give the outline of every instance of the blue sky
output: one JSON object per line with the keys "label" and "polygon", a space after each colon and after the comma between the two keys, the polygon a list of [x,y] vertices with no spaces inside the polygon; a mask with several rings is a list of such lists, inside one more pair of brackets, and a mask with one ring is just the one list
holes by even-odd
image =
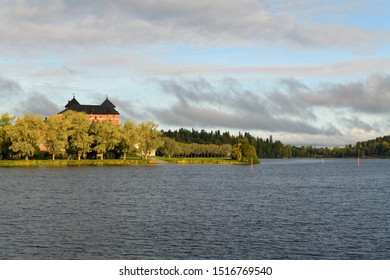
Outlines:
{"label": "blue sky", "polygon": [[340,146],[389,134],[390,124],[390,36],[389,4],[384,0],[327,1],[313,0],[232,0],[228,1],[216,0],[181,1],[177,0],[119,0],[115,1],[95,0],[0,0],[0,98],[0,113],[7,112],[19,116],[30,113],[48,116],[59,112],[73,95],[83,104],[100,104],[107,94],[116,105],[122,120],[144,121],[155,120],[162,129],[188,128],[229,131],[234,133],[247,131],[254,135],[265,138],[271,135],[285,143],[297,145]]}

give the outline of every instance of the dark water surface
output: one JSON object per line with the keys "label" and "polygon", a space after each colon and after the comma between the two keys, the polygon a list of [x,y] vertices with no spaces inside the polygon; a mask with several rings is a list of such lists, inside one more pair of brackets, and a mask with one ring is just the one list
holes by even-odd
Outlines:
{"label": "dark water surface", "polygon": [[222,165],[168,165],[141,167],[85,167],[63,168],[46,167],[32,168],[0,168],[0,259],[390,259],[390,160],[361,160],[359,169],[356,160],[316,160],[263,160],[262,164],[255,167]]}

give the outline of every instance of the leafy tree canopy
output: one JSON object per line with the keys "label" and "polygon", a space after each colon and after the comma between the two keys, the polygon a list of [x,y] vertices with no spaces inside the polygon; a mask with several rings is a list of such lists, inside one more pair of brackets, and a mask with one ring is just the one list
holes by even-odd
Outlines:
{"label": "leafy tree canopy", "polygon": [[241,138],[237,144],[233,146],[232,153],[232,158],[249,164],[260,164],[259,160],[257,156],[255,147],[249,144],[249,142],[247,138]]}

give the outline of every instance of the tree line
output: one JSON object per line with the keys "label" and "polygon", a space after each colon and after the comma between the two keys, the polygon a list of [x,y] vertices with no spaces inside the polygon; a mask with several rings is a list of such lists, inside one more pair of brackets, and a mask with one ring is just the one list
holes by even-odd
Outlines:
{"label": "tree line", "polygon": [[157,124],[149,121],[138,124],[128,121],[123,123],[118,126],[108,121],[91,122],[86,114],[69,110],[62,114],[55,115],[45,119],[37,115],[26,115],[20,118],[16,118],[6,113],[2,114],[0,118],[0,158],[31,158],[43,153],[51,155],[51,159],[62,158],[75,159],[103,157],[118,158],[136,154],[145,158],[155,149],[157,155],[168,157],[228,157],[249,163],[253,161],[257,162],[259,158],[335,157],[390,157],[390,135],[342,147],[325,147],[284,145],[280,140],[273,140],[272,135],[265,139],[253,136],[248,132],[232,135],[228,132],[214,131],[180,129],[173,131],[157,130]]}
{"label": "tree line", "polygon": [[236,146],[243,141],[247,141],[250,146],[254,147],[256,156],[259,158],[291,157],[293,157],[293,147],[290,145],[284,145],[280,140],[273,141],[272,136],[264,140],[261,138],[252,136],[249,132],[241,133],[240,131],[237,135],[233,135],[228,131],[222,132],[219,130],[207,132],[203,129],[200,131],[194,129],[190,130],[181,127],[179,130],[174,130],[162,131],[163,136],[174,140],[178,143],[212,145],[225,145]]}
{"label": "tree line", "polygon": [[[206,143],[206,141],[199,141],[199,143],[178,141],[170,137],[164,136],[164,132],[157,130],[157,124],[153,122],[143,122],[137,125],[129,120],[117,126],[109,121],[92,122],[85,113],[69,110],[64,113],[55,115],[45,119],[41,116],[29,114],[19,118],[15,118],[7,113],[2,114],[0,118],[0,153],[2,159],[25,159],[50,156],[54,160],[58,158],[74,159],[99,158],[121,158],[126,159],[128,155],[137,155],[145,158],[156,150],[156,155],[168,157],[228,157],[246,163],[258,163],[255,147],[251,146],[247,138],[239,139],[234,143],[221,143],[229,141],[214,141],[217,143]],[[210,141],[213,137],[208,135]]]}
{"label": "tree line", "polygon": [[157,150],[156,154],[161,156],[170,157],[184,157],[188,158],[205,157],[229,157],[240,162],[258,164],[259,162],[256,152],[255,148],[249,144],[248,139],[244,138],[239,140],[235,145],[229,144],[210,144],[188,143],[179,142],[176,140],[168,137],[164,137],[163,141],[163,145]]}
{"label": "tree line", "polygon": [[91,122],[86,114],[69,110],[62,114],[55,115],[45,119],[37,115],[26,115],[20,118],[16,118],[6,113],[2,114],[0,118],[0,150],[2,158],[14,158],[18,159],[23,158],[28,159],[33,157],[40,153],[45,153],[50,154],[53,160],[57,158],[80,159],[102,157],[119,158],[121,155],[125,160],[128,154],[136,154],[145,158],[154,150],[162,145],[161,132],[157,130],[157,124],[153,122],[143,122],[138,124],[128,121],[118,126],[109,121]]}
{"label": "tree line", "polygon": [[163,141],[163,145],[157,150],[156,154],[162,156],[169,157],[167,158],[176,157],[187,157],[191,158],[200,157],[226,157],[231,155],[232,149],[232,145],[230,144],[216,145],[218,144],[209,144],[187,143],[178,142],[175,140],[164,136]]}
{"label": "tree line", "polygon": [[241,139],[247,139],[249,144],[254,147],[258,158],[278,158],[321,157],[334,158],[357,157],[390,157],[390,136],[385,136],[374,139],[356,143],[355,145],[350,144],[343,147],[317,147],[313,145],[302,146],[286,145],[279,140],[273,140],[272,135],[265,139],[253,136],[248,132],[243,133],[239,132],[238,135],[231,135],[230,132],[222,132],[219,130],[208,132],[204,130],[198,131],[194,129],[190,130],[183,128],[177,130],[162,131],[162,136],[175,140],[176,142],[189,144],[194,143],[200,144],[217,145],[237,145]]}

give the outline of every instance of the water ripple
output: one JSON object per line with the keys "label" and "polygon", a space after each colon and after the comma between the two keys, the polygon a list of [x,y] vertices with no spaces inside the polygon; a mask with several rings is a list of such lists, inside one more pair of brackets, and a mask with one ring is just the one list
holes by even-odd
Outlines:
{"label": "water ripple", "polygon": [[0,169],[0,259],[390,259],[390,227],[388,219],[390,213],[388,175],[390,161],[362,160],[358,169],[354,160],[326,160],[324,166],[320,160],[264,160],[263,164],[254,167],[253,173],[247,166],[170,165],[147,167],[93,167],[71,168],[14,168]]}

